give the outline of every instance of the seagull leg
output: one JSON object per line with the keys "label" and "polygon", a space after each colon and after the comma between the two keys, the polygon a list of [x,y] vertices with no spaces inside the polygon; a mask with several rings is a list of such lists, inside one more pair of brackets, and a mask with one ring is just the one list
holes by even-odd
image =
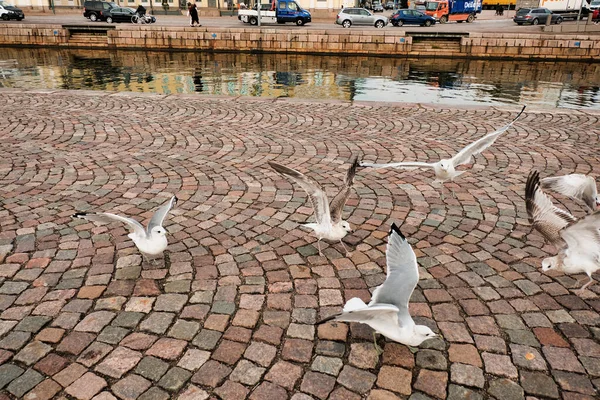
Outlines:
{"label": "seagull leg", "polygon": [[584,293],[585,289],[593,283],[594,283],[594,281],[591,276],[592,275],[588,275],[589,277],[589,281],[585,284],[579,289],[576,291],[574,292],[578,295],[580,295]]}
{"label": "seagull leg", "polygon": [[373,333],[373,341],[374,347],[378,355],[378,356],[382,354],[383,353],[383,349],[377,344],[376,332],[374,330]]}
{"label": "seagull leg", "polygon": [[319,253],[319,256],[323,256],[321,249],[320,244],[321,239],[319,238],[318,237],[317,245]]}
{"label": "seagull leg", "polygon": [[442,182],[441,187],[441,196],[440,194],[441,200],[445,201],[443,200],[445,200],[444,191],[444,185]]}
{"label": "seagull leg", "polygon": [[346,247],[342,240],[340,238],[340,243],[341,243],[346,253],[346,257],[350,257],[352,254]]}

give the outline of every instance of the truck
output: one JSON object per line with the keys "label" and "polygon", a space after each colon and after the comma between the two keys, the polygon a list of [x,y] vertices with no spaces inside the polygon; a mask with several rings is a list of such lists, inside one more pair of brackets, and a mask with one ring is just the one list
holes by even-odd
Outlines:
{"label": "truck", "polygon": [[579,15],[583,16],[587,16],[590,12],[589,4],[587,0],[516,0],[516,9],[525,8],[546,8],[550,10],[555,14],[560,14],[565,19],[577,19]]}
{"label": "truck", "polygon": [[456,21],[460,23],[464,21],[468,23],[473,22],[477,15],[481,13],[482,9],[482,4],[481,0],[429,0],[425,2],[425,13],[435,18],[439,23],[443,24],[449,21]]}
{"label": "truck", "polygon": [[[311,13],[301,8],[295,0],[274,0],[271,2],[266,2],[266,4],[261,4],[260,15],[261,24],[277,23],[282,24],[288,22],[292,22],[299,26],[311,22]],[[258,25],[258,11],[256,6],[254,9],[245,10],[241,9],[238,12],[238,18],[240,21],[254,25]]]}

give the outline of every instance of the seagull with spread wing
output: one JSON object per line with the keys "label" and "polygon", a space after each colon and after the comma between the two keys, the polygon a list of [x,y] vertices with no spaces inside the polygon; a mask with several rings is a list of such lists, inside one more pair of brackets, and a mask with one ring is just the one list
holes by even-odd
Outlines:
{"label": "seagull with spread wing", "polygon": [[358,164],[363,167],[388,168],[388,167],[409,169],[418,168],[433,168],[436,178],[433,183],[441,183],[443,199],[444,182],[453,180],[464,173],[466,171],[456,171],[457,166],[470,163],[472,158],[492,145],[499,136],[510,128],[514,123],[522,114],[526,106],[524,106],[519,113],[510,123],[500,129],[485,136],[470,144],[464,148],[453,157],[449,159],[443,159],[435,163],[415,162],[402,162],[382,164],[362,162]]}
{"label": "seagull with spread wing", "polygon": [[343,246],[347,256],[350,255],[342,240],[348,233],[352,231],[350,224],[342,218],[343,209],[350,195],[356,170],[358,163],[357,157],[353,158],[352,163],[347,172],[343,187],[333,200],[329,203],[327,195],[320,185],[314,180],[295,170],[269,160],[269,165],[278,172],[292,180],[305,190],[309,197],[312,203],[315,215],[316,223],[309,223],[304,225],[314,231],[318,239],[317,244],[320,256],[322,254],[319,242],[323,239],[334,241],[339,241]]}
{"label": "seagull with spread wing", "polygon": [[177,197],[173,196],[168,202],[163,205],[155,212],[150,221],[146,229],[140,223],[133,219],[110,213],[77,213],[72,216],[75,218],[79,218],[95,222],[105,222],[119,221],[125,223],[131,231],[128,236],[134,243],[143,256],[148,260],[147,255],[157,255],[162,254],[167,247],[168,243],[166,236],[167,232],[164,228],[163,224],[167,214],[177,202]]}
{"label": "seagull with spread wing", "polygon": [[336,321],[365,323],[374,329],[374,343],[378,354],[382,352],[375,342],[375,331],[394,341],[410,346],[418,346],[424,341],[438,336],[427,326],[415,324],[409,312],[409,301],[419,279],[418,265],[416,256],[412,248],[398,227],[393,223],[389,234],[386,253],[387,265],[387,274],[385,282],[376,288],[368,305],[358,298],[351,298],[345,305],[342,313],[327,318],[318,322],[321,323],[332,320]]}
{"label": "seagull with spread wing", "polygon": [[549,189],[560,194],[583,201],[591,213],[600,207],[600,197],[598,194],[595,178],[581,174],[570,174],[568,175],[553,177],[549,177],[541,179],[541,187],[545,189]]}
{"label": "seagull with spread wing", "polygon": [[536,230],[558,249],[557,255],[545,258],[542,262],[542,270],[545,272],[552,269],[561,270],[567,273],[586,273],[590,280],[578,290],[578,294],[582,293],[587,287],[593,283],[592,274],[600,268],[600,211],[589,215],[579,220],[569,213],[553,205],[550,199],[540,188],[539,172],[533,170],[528,177],[525,190],[526,206],[529,221]]}

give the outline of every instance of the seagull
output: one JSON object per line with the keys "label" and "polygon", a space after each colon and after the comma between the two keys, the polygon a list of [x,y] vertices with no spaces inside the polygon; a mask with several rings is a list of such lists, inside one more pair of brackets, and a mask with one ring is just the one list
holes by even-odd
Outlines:
{"label": "seagull", "polygon": [[545,189],[549,189],[569,197],[582,200],[589,210],[589,212],[595,211],[600,205],[600,197],[598,194],[595,178],[581,174],[571,174],[557,177],[549,177],[541,179],[541,187]]}
{"label": "seagull", "polygon": [[358,163],[362,167],[389,168],[387,167],[408,169],[419,168],[433,168],[436,178],[433,183],[441,183],[441,197],[444,198],[443,192],[444,190],[444,182],[448,181],[452,181],[467,171],[455,171],[457,166],[470,163],[473,156],[482,152],[494,143],[495,140],[504,132],[509,129],[522,114],[526,107],[525,105],[519,113],[510,123],[498,130],[487,135],[468,145],[450,159],[443,159],[435,163],[415,162],[404,162],[381,164],[362,162]]}
{"label": "seagull", "polygon": [[549,270],[561,270],[567,273],[586,273],[590,279],[576,292],[580,295],[593,283],[592,274],[600,268],[600,210],[578,220],[571,214],[553,205],[550,199],[540,188],[539,172],[532,171],[527,180],[525,192],[527,213],[529,221],[535,229],[558,249],[556,256],[545,258],[542,262],[542,270],[545,272]]}
{"label": "seagull", "polygon": [[168,212],[178,201],[177,197],[173,196],[169,201],[162,206],[155,212],[150,221],[146,229],[140,223],[133,219],[110,213],[76,213],[71,217],[78,218],[96,222],[104,222],[119,221],[125,223],[131,231],[128,235],[148,262],[147,255],[160,255],[166,249],[168,244],[166,236],[167,232],[162,225]]}
{"label": "seagull", "polygon": [[358,322],[367,324],[375,330],[373,335],[375,348],[380,355],[382,351],[375,342],[375,333],[379,333],[392,340],[410,346],[418,346],[424,341],[438,336],[429,327],[422,325],[416,325],[410,315],[408,308],[410,298],[419,280],[419,274],[416,256],[412,248],[398,227],[393,223],[389,234],[386,254],[387,264],[387,277],[383,284],[376,288],[368,305],[358,298],[351,298],[345,305],[342,313],[326,318],[318,323],[322,323],[331,320],[347,322]]}
{"label": "seagull", "polygon": [[340,242],[346,252],[346,257],[351,255],[342,240],[348,233],[352,231],[350,224],[342,218],[343,209],[350,195],[356,170],[358,163],[358,157],[354,157],[351,165],[348,170],[343,186],[340,191],[330,203],[325,192],[316,181],[293,169],[271,161],[269,161],[269,165],[278,172],[292,180],[305,190],[309,197],[312,203],[315,215],[316,223],[310,223],[303,225],[313,230],[318,238],[317,245],[319,251],[319,255],[322,256],[320,245],[320,241],[323,239]]}

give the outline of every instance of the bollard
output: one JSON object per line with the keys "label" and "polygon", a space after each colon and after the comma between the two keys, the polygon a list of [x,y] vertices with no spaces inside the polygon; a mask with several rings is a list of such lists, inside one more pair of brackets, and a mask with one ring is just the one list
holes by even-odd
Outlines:
{"label": "bollard", "polygon": [[546,26],[550,26],[551,25],[552,15],[553,14],[549,14],[547,17],[547,19],[545,24]]}

